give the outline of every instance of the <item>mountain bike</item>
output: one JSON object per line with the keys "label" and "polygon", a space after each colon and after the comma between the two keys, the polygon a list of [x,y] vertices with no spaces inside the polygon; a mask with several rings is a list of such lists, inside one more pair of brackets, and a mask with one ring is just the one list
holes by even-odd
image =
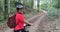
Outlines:
{"label": "mountain bike", "polygon": [[29,26],[32,26],[28,24],[25,24],[24,28],[26,32],[30,32],[29,31],[28,29],[28,31],[25,29]]}

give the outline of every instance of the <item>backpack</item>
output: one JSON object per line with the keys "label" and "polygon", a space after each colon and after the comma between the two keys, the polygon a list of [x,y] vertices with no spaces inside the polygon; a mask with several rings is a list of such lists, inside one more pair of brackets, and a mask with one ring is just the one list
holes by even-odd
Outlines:
{"label": "backpack", "polygon": [[15,28],[16,24],[16,20],[15,19],[16,15],[12,15],[14,16],[8,17],[7,26],[10,28]]}

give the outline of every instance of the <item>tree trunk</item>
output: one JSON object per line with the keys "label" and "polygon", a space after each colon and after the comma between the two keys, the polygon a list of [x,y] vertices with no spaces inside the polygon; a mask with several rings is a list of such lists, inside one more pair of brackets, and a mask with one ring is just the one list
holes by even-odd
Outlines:
{"label": "tree trunk", "polygon": [[33,10],[34,1],[35,0],[31,0],[31,7]]}
{"label": "tree trunk", "polygon": [[39,6],[40,0],[37,0],[37,9],[39,13]]}
{"label": "tree trunk", "polygon": [[10,0],[8,0],[8,13],[10,13]]}
{"label": "tree trunk", "polygon": [[4,19],[7,19],[8,9],[8,0],[5,0],[4,3],[4,10],[5,8],[4,15]]}
{"label": "tree trunk", "polygon": [[3,13],[5,11],[4,6],[4,0],[2,0],[2,5]]}

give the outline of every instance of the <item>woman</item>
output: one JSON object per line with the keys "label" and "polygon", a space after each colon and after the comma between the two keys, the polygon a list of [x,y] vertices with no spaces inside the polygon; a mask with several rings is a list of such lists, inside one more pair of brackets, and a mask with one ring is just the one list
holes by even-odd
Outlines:
{"label": "woman", "polygon": [[14,32],[26,32],[24,28],[24,24],[26,23],[27,24],[32,25],[32,24],[26,21],[23,14],[24,10],[23,9],[23,3],[22,5],[21,3],[16,6],[17,11],[15,19],[16,19],[16,24],[17,24],[15,28],[14,27]]}

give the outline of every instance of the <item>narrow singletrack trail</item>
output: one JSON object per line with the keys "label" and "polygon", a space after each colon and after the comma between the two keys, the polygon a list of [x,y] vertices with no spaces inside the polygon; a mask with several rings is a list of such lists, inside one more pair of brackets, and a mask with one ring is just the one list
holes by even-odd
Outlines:
{"label": "narrow singletrack trail", "polygon": [[[29,21],[30,23],[33,23],[35,25],[28,27],[29,32],[37,32],[38,30],[41,27],[41,30],[39,32],[41,31],[43,26],[41,26],[43,23],[42,22],[44,22],[45,20],[42,20],[45,19],[45,14],[42,15],[39,13],[37,15],[35,15],[26,20]],[[6,26],[6,29],[4,29],[4,27],[2,27],[1,24],[0,27],[2,27],[0,30],[0,32],[13,32],[13,29],[11,29]],[[41,25],[40,25],[41,24]]]}

